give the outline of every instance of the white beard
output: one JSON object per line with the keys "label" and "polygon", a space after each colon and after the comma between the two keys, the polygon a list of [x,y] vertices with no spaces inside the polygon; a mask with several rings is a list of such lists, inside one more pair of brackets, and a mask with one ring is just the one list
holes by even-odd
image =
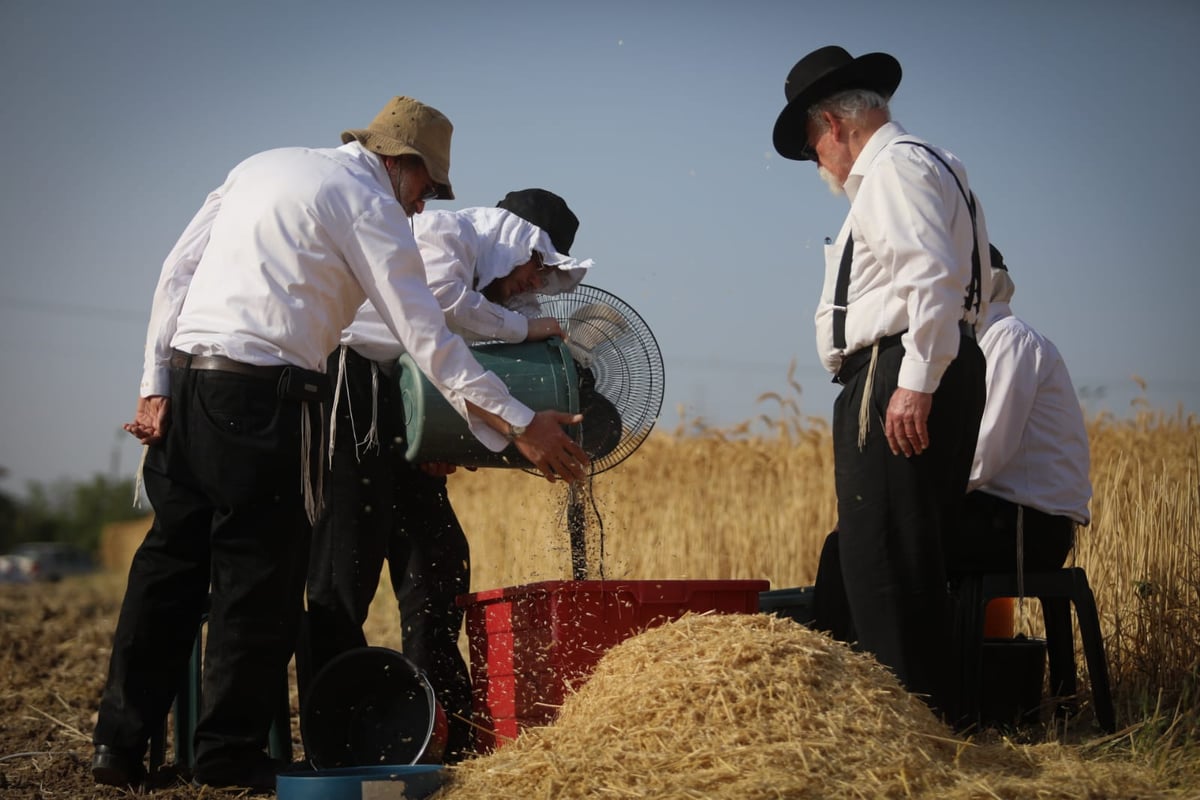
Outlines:
{"label": "white beard", "polygon": [[836,196],[841,196],[845,194],[844,185],[833,173],[823,166],[818,166],[818,174],[832,194]]}

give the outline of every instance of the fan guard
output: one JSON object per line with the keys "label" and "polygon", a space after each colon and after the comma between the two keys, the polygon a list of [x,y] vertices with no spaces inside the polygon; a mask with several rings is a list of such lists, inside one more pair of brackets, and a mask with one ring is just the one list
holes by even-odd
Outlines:
{"label": "fan guard", "polygon": [[580,283],[570,291],[552,295],[538,294],[542,315],[558,318],[566,338],[565,343],[581,376],[581,410],[584,414],[581,439],[592,460],[590,471],[594,475],[616,466],[634,452],[648,436],[657,421],[664,397],[665,375],[662,357],[657,341],[641,316],[621,299],[595,286]]}

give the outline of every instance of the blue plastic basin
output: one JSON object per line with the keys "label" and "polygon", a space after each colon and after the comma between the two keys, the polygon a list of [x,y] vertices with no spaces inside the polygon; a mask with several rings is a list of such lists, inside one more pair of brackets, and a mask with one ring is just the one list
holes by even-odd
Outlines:
{"label": "blue plastic basin", "polygon": [[286,774],[277,776],[276,792],[278,800],[362,800],[362,783],[370,781],[387,781],[403,783],[403,797],[407,800],[420,800],[428,797],[443,785],[447,774],[441,765],[405,765],[399,766],[379,765],[336,768]]}

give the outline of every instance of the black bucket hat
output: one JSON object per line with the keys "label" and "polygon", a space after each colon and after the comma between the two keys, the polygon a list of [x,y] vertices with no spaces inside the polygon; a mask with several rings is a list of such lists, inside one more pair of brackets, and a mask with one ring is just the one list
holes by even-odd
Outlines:
{"label": "black bucket hat", "polygon": [[560,196],[539,187],[510,192],[496,205],[543,229],[549,236],[556,251],[563,255],[570,255],[569,249],[572,245],[579,226],[579,220]]}
{"label": "black bucket hat", "polygon": [[809,107],[841,91],[852,89],[866,89],[874,91],[889,99],[900,83],[902,72],[899,62],[891,55],[884,53],[871,53],[855,58],[840,46],[826,46],[808,54],[792,68],[785,83],[786,106],[780,114],[774,127],[773,142],[779,155],[792,160],[809,160],[805,153],[807,141],[806,125]]}

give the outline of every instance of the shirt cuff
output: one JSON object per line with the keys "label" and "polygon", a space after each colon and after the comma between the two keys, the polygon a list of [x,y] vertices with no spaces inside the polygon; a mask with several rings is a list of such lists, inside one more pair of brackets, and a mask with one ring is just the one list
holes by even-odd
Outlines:
{"label": "shirt cuff", "polygon": [[159,367],[144,373],[141,383],[139,396],[143,398],[154,396],[170,396],[170,372],[169,367]]}
{"label": "shirt cuff", "polygon": [[528,336],[529,320],[522,314],[506,309],[498,338],[503,341],[511,343],[524,342]]}
{"label": "shirt cuff", "polygon": [[[510,443],[508,437],[489,426],[476,416],[468,415],[467,421],[470,432],[486,447],[493,452],[502,452]],[[514,400],[511,410],[507,411],[501,418],[511,425],[522,426],[527,426],[532,422],[535,412],[519,402]]]}
{"label": "shirt cuff", "polygon": [[916,361],[905,357],[901,363],[898,379],[898,387],[922,393],[931,394],[935,392],[945,371],[947,365]]}

